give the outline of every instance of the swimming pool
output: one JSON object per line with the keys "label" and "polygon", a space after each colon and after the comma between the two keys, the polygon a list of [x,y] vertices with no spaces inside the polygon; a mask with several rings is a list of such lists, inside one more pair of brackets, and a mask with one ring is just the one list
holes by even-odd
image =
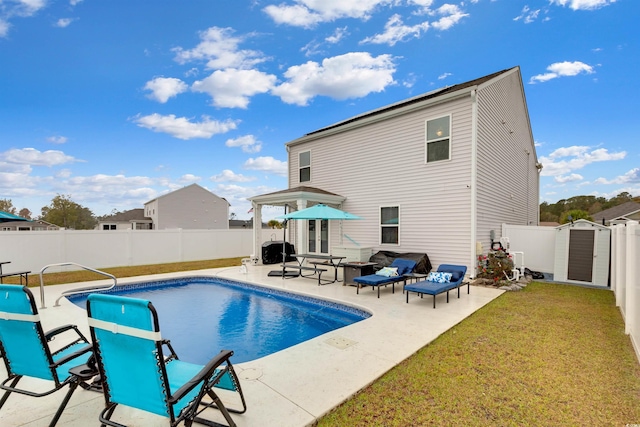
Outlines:
{"label": "swimming pool", "polygon": [[[234,350],[233,362],[238,363],[253,360],[276,352],[331,331],[370,317],[370,313],[348,306],[319,299],[224,279],[205,277],[186,277],[184,278],[131,284],[117,287],[104,293],[123,295],[150,300],[158,312],[163,337],[169,339],[181,359],[193,363],[204,364],[222,349]],[[87,293],[68,297],[70,301],[79,306],[86,309]]]}

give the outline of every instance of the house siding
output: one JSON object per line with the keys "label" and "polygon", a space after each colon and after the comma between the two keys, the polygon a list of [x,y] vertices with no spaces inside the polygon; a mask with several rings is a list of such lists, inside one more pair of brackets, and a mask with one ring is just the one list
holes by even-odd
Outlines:
{"label": "house siding", "polygon": [[157,229],[228,229],[228,202],[205,189],[197,185],[190,185],[161,197],[146,206],[155,208],[155,215],[151,215]]}
{"label": "house siding", "polygon": [[477,135],[477,169],[476,194],[477,218],[476,241],[481,242],[485,253],[490,249],[490,231],[495,230],[496,241],[500,238],[503,223],[515,225],[538,225],[538,172],[536,167],[537,159],[526,107],[519,70],[514,70],[501,78],[488,83],[477,91],[478,112]]}
{"label": "house siding", "polygon": [[[375,250],[390,250],[400,252],[426,252],[435,266],[443,262],[468,265],[471,230],[470,166],[471,158],[471,101],[469,96],[406,113],[360,127],[298,144],[289,145],[290,187],[299,186],[298,156],[301,151],[311,151],[311,181],[304,184],[348,197],[341,208],[362,217],[364,221],[343,221],[343,232],[364,247],[371,247]],[[451,160],[425,164],[425,120],[451,114]],[[400,245],[379,245],[379,207],[400,206]],[[340,240],[340,225],[334,222],[331,226],[330,246],[351,245],[348,239]]]}

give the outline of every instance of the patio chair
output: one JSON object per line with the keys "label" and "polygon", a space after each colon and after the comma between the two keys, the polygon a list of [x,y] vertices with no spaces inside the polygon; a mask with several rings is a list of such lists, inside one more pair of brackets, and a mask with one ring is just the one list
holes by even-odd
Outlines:
{"label": "patio chair", "polygon": [[[430,273],[426,280],[403,286],[406,293],[406,301],[408,304],[409,298],[409,293],[412,292],[418,293],[422,297],[424,294],[433,295],[433,308],[436,309],[436,296],[441,293],[447,292],[447,304],[449,301],[449,291],[458,288],[458,298],[460,298],[460,287],[466,284],[469,292],[469,282],[464,282],[464,278],[467,270],[466,266],[457,265],[441,264],[436,273]],[[444,275],[449,274],[450,276]]]}
{"label": "patio chair", "polygon": [[383,286],[392,285],[392,293],[395,293],[395,283],[402,281],[406,284],[407,277],[404,275],[412,272],[416,265],[416,261],[398,258],[397,258],[386,268],[391,269],[396,269],[395,275],[383,275],[384,269],[380,270],[374,274],[356,277],[352,280],[358,284],[357,289],[357,293],[358,295],[360,286],[370,286],[373,288],[378,287],[378,299],[380,296],[380,287]]}
{"label": "patio chair", "polygon": [[[94,341],[97,363],[102,379],[106,404],[98,419],[103,425],[118,426],[123,425],[110,420],[118,404],[124,405],[169,418],[171,427],[184,421],[187,427],[196,422],[207,425],[222,425],[210,419],[200,418],[200,414],[209,408],[218,409],[230,427],[236,425],[228,412],[241,413],[246,412],[246,405],[239,381],[230,361],[233,351],[222,350],[204,366],[179,360],[169,341],[161,338],[157,313],[151,302],[145,300],[104,294],[92,294],[88,297],[87,306],[91,336]],[[242,409],[227,409],[213,388],[228,390],[239,398]],[[203,402],[206,395],[212,400]]]}
{"label": "patio chair", "polygon": [[[4,361],[8,377],[0,385],[0,389],[5,390],[0,402],[0,410],[13,392],[34,397],[42,397],[53,393],[69,385],[68,391],[49,425],[55,426],[71,397],[79,385],[87,389],[91,388],[85,381],[97,375],[97,371],[86,365],[91,355],[92,346],[75,325],[62,326],[45,333],[42,327],[33,295],[26,286],[12,285],[0,285],[0,356]],[[27,388],[17,388],[18,383],[24,376],[53,382],[53,387],[39,385],[33,383]],[[55,340],[57,350],[51,350],[49,343]]]}

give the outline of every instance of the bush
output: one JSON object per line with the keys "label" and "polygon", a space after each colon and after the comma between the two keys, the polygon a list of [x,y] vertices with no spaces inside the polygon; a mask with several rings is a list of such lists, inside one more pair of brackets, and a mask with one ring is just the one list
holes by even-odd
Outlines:
{"label": "bush", "polygon": [[511,255],[506,253],[504,250],[498,250],[487,253],[489,255],[480,255],[478,258],[478,267],[477,277],[492,280],[496,282],[509,278],[514,267],[513,259]]}

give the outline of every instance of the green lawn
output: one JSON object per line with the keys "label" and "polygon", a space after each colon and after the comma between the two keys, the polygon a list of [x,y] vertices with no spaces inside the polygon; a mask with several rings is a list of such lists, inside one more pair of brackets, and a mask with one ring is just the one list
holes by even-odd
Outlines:
{"label": "green lawn", "polygon": [[627,335],[612,292],[565,285],[533,283],[522,291],[506,293],[428,345],[318,422],[318,426],[420,426],[424,425],[497,426],[619,426],[640,422],[640,365]]}

